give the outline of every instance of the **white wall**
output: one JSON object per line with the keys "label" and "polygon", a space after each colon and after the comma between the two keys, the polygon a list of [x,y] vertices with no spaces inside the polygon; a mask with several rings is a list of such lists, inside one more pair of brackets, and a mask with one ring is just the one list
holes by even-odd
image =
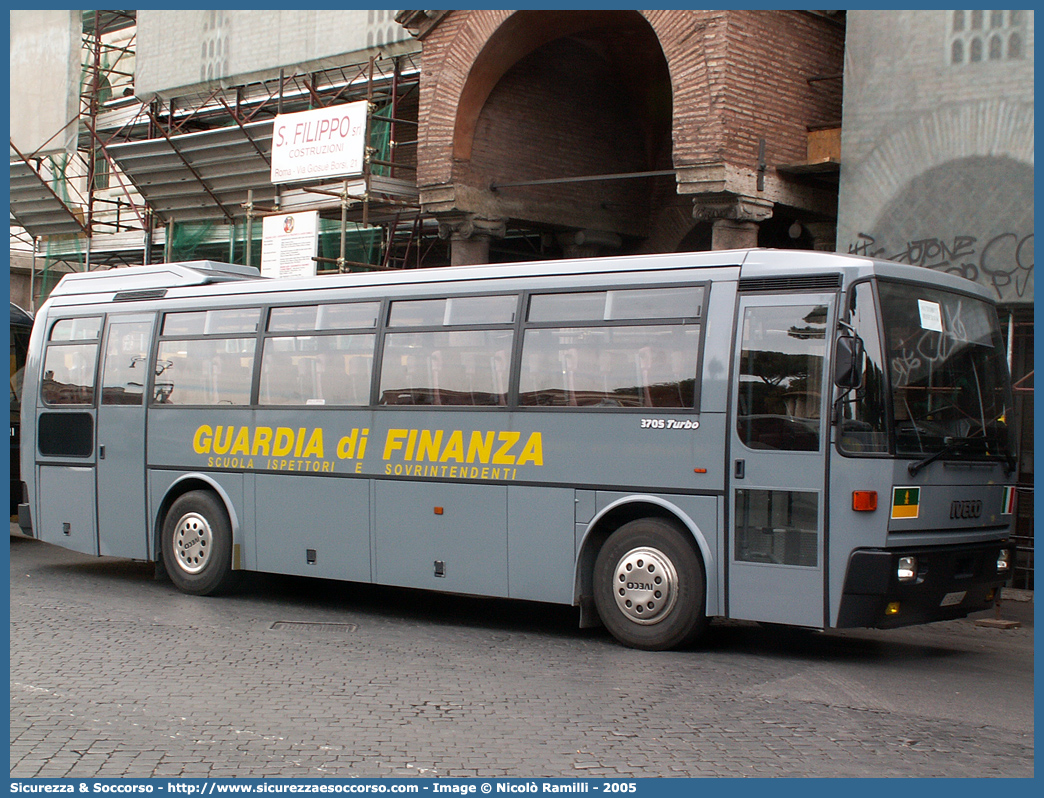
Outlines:
{"label": "white wall", "polygon": [[419,44],[412,39],[407,30],[394,21],[395,10],[138,10],[136,95],[143,100],[201,91],[210,83],[234,77],[234,84],[277,76],[281,67],[291,72],[296,68],[314,69],[322,67],[324,59],[334,59],[337,64],[353,63],[343,56],[379,48],[386,54],[419,50]]}
{"label": "white wall", "polygon": [[10,16],[10,134],[12,141],[25,156],[43,147],[39,155],[75,149],[77,126],[69,123],[76,117],[79,107],[81,12],[66,10],[11,10]]}
{"label": "white wall", "polygon": [[[1033,299],[1034,115],[1034,12],[1009,12],[959,12],[943,10],[848,11],[847,24],[837,250],[897,260],[964,276],[985,285],[1003,304],[1031,304]],[[976,37],[984,47],[981,59],[969,59],[970,42]],[[988,42],[995,37],[1005,45],[989,58]],[[1006,46],[1017,33],[1020,47],[1012,58]],[[963,58],[954,58],[954,42],[960,38]],[[973,22],[972,13],[984,14]]]}

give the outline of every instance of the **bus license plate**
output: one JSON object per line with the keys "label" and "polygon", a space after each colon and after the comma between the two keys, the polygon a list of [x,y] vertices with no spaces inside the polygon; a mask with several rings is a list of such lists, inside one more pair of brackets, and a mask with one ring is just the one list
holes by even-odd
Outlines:
{"label": "bus license plate", "polygon": [[962,602],[966,595],[966,591],[962,591],[958,592],[947,593],[940,602],[940,607],[945,607],[958,605]]}

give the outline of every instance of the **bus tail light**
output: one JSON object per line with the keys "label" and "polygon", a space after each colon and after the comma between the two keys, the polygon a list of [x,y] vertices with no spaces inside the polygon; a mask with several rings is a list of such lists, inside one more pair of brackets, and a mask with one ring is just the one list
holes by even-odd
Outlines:
{"label": "bus tail light", "polygon": [[852,505],[854,511],[871,512],[877,510],[877,492],[870,490],[855,490],[852,495]]}

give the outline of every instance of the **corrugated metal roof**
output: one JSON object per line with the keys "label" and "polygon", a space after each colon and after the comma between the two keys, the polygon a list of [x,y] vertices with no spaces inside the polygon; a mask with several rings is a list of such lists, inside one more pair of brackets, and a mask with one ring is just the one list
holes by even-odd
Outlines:
{"label": "corrugated metal roof", "polygon": [[253,202],[263,205],[272,203],[276,192],[270,181],[270,163],[273,122],[265,121],[242,126],[236,126],[143,141],[108,145],[107,151],[153,209],[165,221],[183,222],[242,218],[246,215],[241,206],[247,201],[249,189],[254,191]]}
{"label": "corrugated metal roof", "polygon": [[[273,122],[269,120],[241,126],[232,126],[181,135],[107,145],[108,154],[157,215],[160,223],[245,220],[244,206],[252,189],[254,206],[263,209],[275,206],[276,188],[269,180]],[[20,161],[11,163],[11,213],[15,221],[36,237],[83,233],[83,209],[63,203],[35,173],[30,166]],[[382,200],[417,202],[416,181],[371,175],[370,194],[375,203],[370,212],[372,222],[395,213],[396,202],[382,214],[377,211]],[[338,197],[311,192],[308,187],[283,186],[281,194],[284,211],[314,209],[330,212],[339,209]],[[360,178],[351,178],[350,193],[364,193],[366,183]],[[344,182],[324,180],[324,191],[340,191]],[[354,218],[360,214],[358,202],[349,215]]]}
{"label": "corrugated metal roof", "polygon": [[[108,145],[107,152],[163,221],[185,222],[245,219],[244,206],[252,189],[254,206],[267,209],[275,205],[276,189],[269,180],[273,122],[266,121],[144,141]],[[340,207],[340,199],[328,194],[313,193],[306,187],[282,186],[281,197],[283,211],[313,209],[332,212]],[[383,199],[416,202],[418,194],[415,181],[371,175],[370,194],[377,206]],[[350,194],[365,192],[365,181],[350,177]],[[323,181],[324,191],[340,192],[344,181]],[[371,211],[373,221],[381,217],[374,207]],[[360,215],[357,204],[351,217]]]}
{"label": "corrugated metal roof", "polygon": [[57,196],[47,183],[29,164],[19,160],[10,162],[10,212],[15,221],[34,237],[78,234],[84,235],[84,212],[81,206],[68,204]]}
{"label": "corrugated metal roof", "polygon": [[81,12],[83,33],[104,35],[125,29],[136,25],[136,10],[85,10]]}

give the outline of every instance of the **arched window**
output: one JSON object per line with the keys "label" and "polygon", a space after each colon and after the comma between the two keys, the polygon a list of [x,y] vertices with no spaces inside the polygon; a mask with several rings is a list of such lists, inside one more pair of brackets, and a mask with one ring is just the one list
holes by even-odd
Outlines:
{"label": "arched window", "polygon": [[1022,38],[1018,32],[1013,32],[1009,38],[1008,43],[1008,58],[1013,60],[1023,58],[1023,53]]}
{"label": "arched window", "polygon": [[95,189],[106,189],[110,187],[111,177],[110,166],[108,161],[103,152],[99,149],[94,156],[93,184]]}
{"label": "arched window", "polygon": [[951,12],[951,30],[949,36],[949,59],[951,65],[975,64],[1008,60],[1019,60],[1025,58],[1025,43],[1027,39],[1027,15],[1024,10],[1010,10],[966,11],[956,10]]}

